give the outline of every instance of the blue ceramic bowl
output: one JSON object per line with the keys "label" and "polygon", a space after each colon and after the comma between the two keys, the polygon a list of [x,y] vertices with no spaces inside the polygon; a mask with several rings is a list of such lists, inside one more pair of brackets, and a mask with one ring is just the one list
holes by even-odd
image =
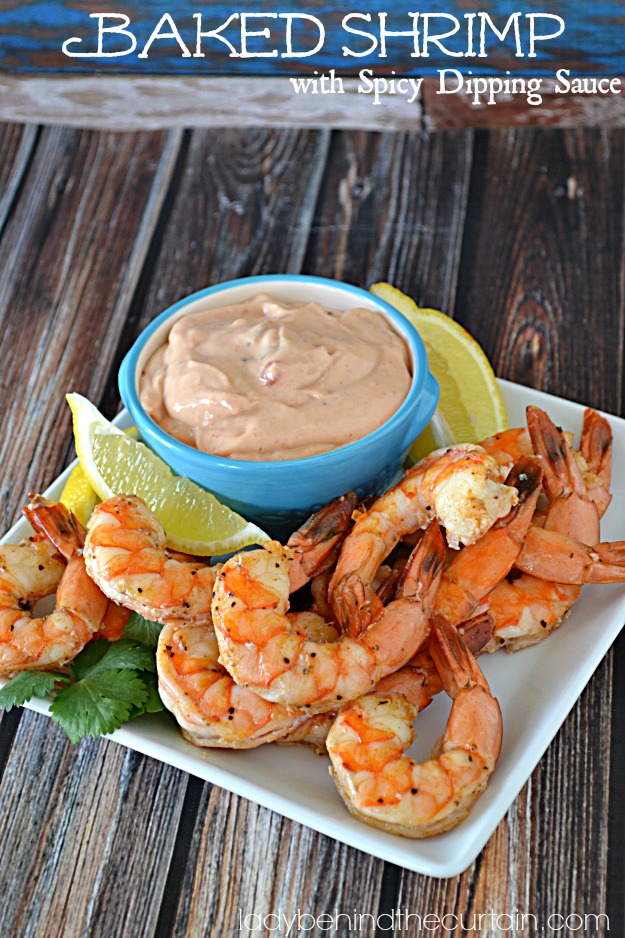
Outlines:
{"label": "blue ceramic bowl", "polygon": [[[313,512],[342,493],[353,490],[360,496],[380,493],[391,483],[400,471],[410,445],[430,420],[438,402],[439,388],[429,369],[425,347],[415,328],[396,310],[367,291],[351,285],[323,278],[300,275],[268,275],[249,277],[218,284],[190,295],[164,311],[141,334],[124,359],[118,376],[121,396],[144,440],[177,474],[186,476],[213,492],[218,498],[274,536],[282,539]],[[186,314],[246,300],[259,292],[265,292],[280,302],[317,301],[329,308],[339,310],[361,306],[385,316],[406,342],[412,358],[413,381],[409,392],[399,409],[380,427],[361,439],[322,455],[283,461],[244,461],[206,454],[176,440],[160,428],[146,413],[140,403],[137,388],[142,371],[149,357],[165,340],[172,325]]]}

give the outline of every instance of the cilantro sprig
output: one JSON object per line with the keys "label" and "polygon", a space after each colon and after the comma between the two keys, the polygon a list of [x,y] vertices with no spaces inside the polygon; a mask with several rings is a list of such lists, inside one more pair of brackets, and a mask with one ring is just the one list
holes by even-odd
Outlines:
{"label": "cilantro sprig", "polygon": [[14,706],[20,706],[33,697],[44,697],[53,693],[50,716],[66,733],[75,745],[86,736],[95,738],[112,732],[126,722],[144,713],[153,713],[163,709],[157,687],[155,651],[161,626],[134,613],[129,618],[124,629],[124,637],[115,642],[102,639],[93,641],[80,652],[69,667],[69,674],[54,672],[23,671],[7,683],[0,691],[0,708],[9,710]]}

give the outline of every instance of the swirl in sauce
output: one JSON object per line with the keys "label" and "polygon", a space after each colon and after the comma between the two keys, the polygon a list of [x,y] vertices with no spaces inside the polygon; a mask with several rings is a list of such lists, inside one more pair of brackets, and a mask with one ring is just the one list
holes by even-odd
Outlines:
{"label": "swirl in sauce", "polygon": [[170,435],[207,453],[245,460],[284,460],[321,454],[355,441],[382,425],[399,407],[407,395],[413,378],[408,346],[383,315],[362,308],[335,312],[316,303],[282,305],[263,293],[243,303],[189,314],[175,322],[166,341],[148,360],[140,380],[140,402],[155,422]]}

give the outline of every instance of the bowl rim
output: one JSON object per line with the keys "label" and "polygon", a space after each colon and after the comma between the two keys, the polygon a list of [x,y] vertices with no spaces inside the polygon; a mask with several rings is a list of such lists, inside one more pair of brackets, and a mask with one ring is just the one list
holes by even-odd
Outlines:
{"label": "bowl rim", "polygon": [[[330,278],[301,274],[267,274],[241,277],[215,284],[187,295],[165,309],[141,331],[124,357],[119,369],[118,384],[122,400],[137,424],[142,420],[147,423],[147,429],[167,451],[179,454],[181,458],[204,464],[206,468],[261,472],[281,471],[280,467],[304,467],[314,469],[328,464],[360,447],[370,444],[376,438],[383,438],[392,433],[416,406],[429,377],[439,391],[438,384],[430,371],[427,353],[422,338],[409,319],[389,304],[364,288]],[[320,454],[281,460],[244,460],[204,452],[180,441],[163,430],[144,409],[139,399],[137,370],[139,358],[146,344],[165,322],[185,307],[199,300],[236,287],[276,283],[287,282],[331,287],[374,303],[400,333],[408,345],[414,360],[414,371],[410,388],[402,404],[383,424],[361,438]]]}

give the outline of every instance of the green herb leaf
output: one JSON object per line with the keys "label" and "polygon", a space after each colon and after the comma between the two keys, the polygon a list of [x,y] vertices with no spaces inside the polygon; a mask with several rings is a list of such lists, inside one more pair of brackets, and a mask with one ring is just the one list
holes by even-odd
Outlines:
{"label": "green herb leaf", "polygon": [[72,674],[75,680],[79,680],[86,676],[99,663],[106,653],[111,643],[104,639],[91,641],[76,657],[70,666]]}
{"label": "green herb leaf", "polygon": [[13,677],[0,691],[0,709],[10,710],[15,706],[20,706],[33,697],[43,698],[54,690],[55,684],[59,682],[68,683],[70,679],[67,675],[61,673],[26,670]]}
{"label": "green herb leaf", "polygon": [[110,670],[127,669],[143,671],[155,671],[156,667],[154,649],[128,638],[123,638],[113,642],[103,639],[90,643],[75,659],[72,666],[72,674],[78,680],[100,674]]}
{"label": "green herb leaf", "polygon": [[156,648],[163,625],[148,619],[135,612],[133,612],[128,619],[124,628],[124,633],[125,637],[136,640],[142,644]]}
{"label": "green herb leaf", "polygon": [[135,709],[144,710],[149,696],[144,680],[132,670],[122,670],[108,670],[102,673],[94,673],[60,691],[56,696],[50,708],[51,718],[60,725],[73,743],[78,743],[85,736],[98,737],[112,732],[128,720]]}
{"label": "green herb leaf", "polygon": [[139,676],[146,686],[147,694],[147,699],[145,705],[145,712],[152,713],[159,712],[165,709],[162,701],[158,692],[158,682],[156,674],[144,673]]}

